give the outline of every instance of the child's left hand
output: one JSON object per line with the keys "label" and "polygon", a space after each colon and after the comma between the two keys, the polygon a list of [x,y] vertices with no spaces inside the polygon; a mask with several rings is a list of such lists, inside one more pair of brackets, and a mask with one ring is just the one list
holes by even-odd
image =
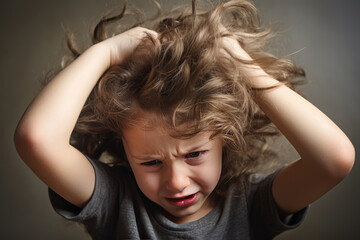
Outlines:
{"label": "child's left hand", "polygon": [[[260,67],[254,63],[250,55],[241,47],[239,43],[235,38],[230,36],[222,37],[222,42],[224,54],[228,55],[236,59],[243,61],[243,63],[239,65],[242,71],[248,76],[250,80],[248,83],[252,88],[256,88],[261,89],[277,86],[279,82],[271,77]],[[224,33],[227,34],[227,30],[224,30]],[[224,27],[221,28],[225,29]]]}
{"label": "child's left hand", "polygon": [[329,118],[313,105],[295,92],[267,74],[264,70],[255,64],[251,64],[252,60],[248,53],[241,47],[235,38],[227,37],[223,37],[223,44],[225,52],[238,59],[249,61],[249,64],[245,63],[239,65],[248,77],[251,87],[256,88],[262,88],[275,87],[266,90],[262,90],[255,100],[259,106],[295,148],[302,159],[296,161],[282,169],[276,177],[273,184],[272,190],[275,201],[278,205],[280,216],[284,217],[289,214],[299,211],[322,196],[348,175],[354,163],[355,155],[355,151],[353,145],[347,137]]}

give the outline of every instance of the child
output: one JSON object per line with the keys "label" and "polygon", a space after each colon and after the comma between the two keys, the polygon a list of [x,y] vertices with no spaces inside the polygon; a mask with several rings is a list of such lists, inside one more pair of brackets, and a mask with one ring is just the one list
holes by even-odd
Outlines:
{"label": "child", "polygon": [[[76,59],[47,84],[33,101],[20,121],[15,134],[15,144],[22,159],[49,187],[50,199],[56,211],[67,219],[82,222],[94,239],[179,239],[183,238],[204,239],[270,239],[284,231],[298,226],[306,215],[307,206],[331,189],[348,174],[354,164],[354,148],[343,132],[320,111],[292,90],[292,80],[305,74],[292,63],[263,52],[263,46],[271,34],[258,26],[256,8],[246,0],[235,0],[220,3],[207,12],[199,12],[194,0],[192,8],[175,16],[164,18],[151,28],[136,27],[106,39],[105,28],[126,14],[125,7],[119,16],[102,20],[95,29],[93,46],[80,54],[69,44]],[[266,137],[274,134],[270,120],[292,144],[302,158],[268,175],[253,174],[265,152]],[[112,164],[106,165],[98,160],[112,158]]]}

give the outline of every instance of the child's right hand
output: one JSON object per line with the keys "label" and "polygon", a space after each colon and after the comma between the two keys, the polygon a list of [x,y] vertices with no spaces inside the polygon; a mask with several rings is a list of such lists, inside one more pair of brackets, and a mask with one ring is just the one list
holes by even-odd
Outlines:
{"label": "child's right hand", "polygon": [[99,43],[109,49],[110,57],[110,66],[117,65],[123,63],[125,59],[131,55],[131,54],[136,48],[144,37],[149,36],[153,38],[153,39],[157,39],[157,35],[158,35],[155,31],[140,27],[135,27],[125,32],[105,40]]}
{"label": "child's right hand", "polygon": [[14,139],[17,150],[22,159],[44,183],[64,198],[75,205],[80,207],[84,206],[91,196],[95,185],[95,176],[94,169],[84,155],[70,144],[70,137],[82,109],[91,91],[99,79],[110,66],[122,63],[137,47],[143,38],[148,34],[156,39],[157,35],[154,31],[143,28],[137,27],[92,46],[58,74],[50,83],[45,86],[32,102],[21,119],[15,133]]}

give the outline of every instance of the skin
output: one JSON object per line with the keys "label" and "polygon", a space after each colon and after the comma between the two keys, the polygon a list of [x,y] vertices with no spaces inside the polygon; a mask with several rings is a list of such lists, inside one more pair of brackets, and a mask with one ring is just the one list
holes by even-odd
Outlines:
{"label": "skin", "polygon": [[[280,216],[285,218],[288,214],[296,212],[318,199],[346,177],[349,173],[353,166],[355,158],[355,150],[351,142],[340,128],[323,113],[317,108],[301,96],[284,85],[265,91],[260,92],[255,100],[259,106],[289,141],[299,154],[301,158],[284,168],[279,172],[274,181],[272,188],[273,195],[278,207]],[[279,85],[278,81],[267,74],[258,66],[252,65],[250,66],[245,66],[241,69],[251,78],[250,85],[255,88],[265,88]],[[223,40],[224,49],[226,49],[233,53],[236,57],[246,60],[253,60],[232,37],[228,37]]]}
{"label": "skin", "polygon": [[71,134],[83,106],[91,91],[100,77],[110,66],[120,64],[131,54],[140,42],[140,40],[148,34],[157,37],[157,33],[147,29],[137,27],[92,46],[88,49],[71,64],[59,73],[35,98],[27,109],[19,123],[14,136],[15,145],[20,156],[24,161],[42,181],[64,198],[78,207],[84,206],[90,198],[94,189],[95,179],[94,169],[83,154],[69,144]]}
{"label": "skin", "polygon": [[[207,214],[213,209],[213,205],[210,200],[209,196],[217,185],[221,174],[222,152],[222,140],[218,136],[210,139],[211,132],[202,132],[188,139],[177,139],[172,137],[168,134],[166,129],[157,125],[151,128],[139,127],[130,127],[123,130],[123,142],[127,157],[139,187],[144,194],[163,209],[166,216],[175,223],[183,223],[199,219]],[[198,195],[196,201],[190,205],[182,206],[174,206],[168,198],[181,198],[194,194]]]}
{"label": "skin", "polygon": [[[84,155],[70,145],[70,136],[82,108],[93,87],[101,76],[110,66],[122,63],[136,47],[146,32],[156,38],[158,33],[138,27],[108,39],[91,47],[60,73],[39,93],[27,109],[19,123],[14,136],[15,145],[20,156],[42,181],[64,198],[78,207],[83,207],[89,200],[94,190],[95,178],[94,170]],[[284,85],[270,90],[264,91],[256,97],[257,103],[295,148],[302,158],[286,167],[276,176],[271,189],[281,217],[300,210],[322,196],[348,175],[354,163],[355,153],[353,145],[344,133],[322,112],[302,97]],[[183,156],[190,144],[169,138],[166,133],[156,132],[133,132],[129,129],[124,139],[127,143],[127,151],[139,185],[145,194],[173,216],[175,221],[182,218],[197,219],[205,215],[211,208],[206,199],[217,179],[208,180],[193,177],[195,172],[202,175],[202,171],[188,164]],[[153,178],[157,181],[155,187],[149,185],[140,178],[140,168],[131,155],[135,155],[134,142],[130,136],[143,133],[146,142],[152,134],[159,135],[153,149],[148,149],[150,154],[157,154],[164,165],[157,174],[146,174],[147,179]],[[250,84],[254,87],[267,87],[279,83],[256,65],[243,67],[250,79]],[[174,197],[200,190],[199,204],[183,209],[175,209],[167,205],[163,197]],[[223,40],[223,46],[239,58],[252,59],[230,36]],[[174,187],[182,182],[184,189]],[[221,154],[217,146],[216,151],[216,155]],[[136,154],[146,154],[138,150]],[[176,183],[178,176],[181,181]]]}

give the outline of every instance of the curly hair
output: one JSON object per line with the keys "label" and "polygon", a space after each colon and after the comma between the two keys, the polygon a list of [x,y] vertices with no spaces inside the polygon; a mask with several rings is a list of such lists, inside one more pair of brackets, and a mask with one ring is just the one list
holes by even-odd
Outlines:
{"label": "curly hair", "polygon": [[[220,135],[225,143],[223,154],[223,169],[216,193],[224,193],[230,184],[241,176],[254,170],[266,152],[264,147],[269,137],[276,135],[278,131],[264,113],[259,108],[254,100],[256,93],[267,89],[253,89],[249,84],[249,78],[241,71],[244,64],[256,64],[274,78],[294,89],[294,80],[305,75],[303,69],[288,60],[275,57],[263,50],[269,39],[273,37],[272,31],[261,26],[257,10],[251,2],[243,0],[222,1],[208,9],[200,9],[198,1],[193,0],[191,6],[165,14],[161,14],[147,21],[139,20],[134,26],[152,24],[149,28],[155,30],[159,35],[158,39],[153,39],[149,36],[145,38],[130,58],[123,64],[109,68],[95,86],[82,110],[72,135],[71,142],[78,149],[89,156],[98,159],[105,155],[110,156],[113,164],[123,164],[127,162],[121,140],[121,130],[130,124],[137,124],[139,111],[155,113],[158,121],[168,128],[173,136],[179,138],[190,137],[202,131],[211,131],[214,135]],[[92,40],[94,44],[106,39],[108,35],[114,34],[114,25],[118,28],[124,16],[139,13],[127,8],[126,0],[120,14],[104,17],[94,28]],[[227,36],[236,39],[240,45],[252,58],[251,62],[236,58],[231,54],[224,54],[222,39]],[[68,45],[74,59],[81,54],[76,49],[73,41],[69,36]]]}

